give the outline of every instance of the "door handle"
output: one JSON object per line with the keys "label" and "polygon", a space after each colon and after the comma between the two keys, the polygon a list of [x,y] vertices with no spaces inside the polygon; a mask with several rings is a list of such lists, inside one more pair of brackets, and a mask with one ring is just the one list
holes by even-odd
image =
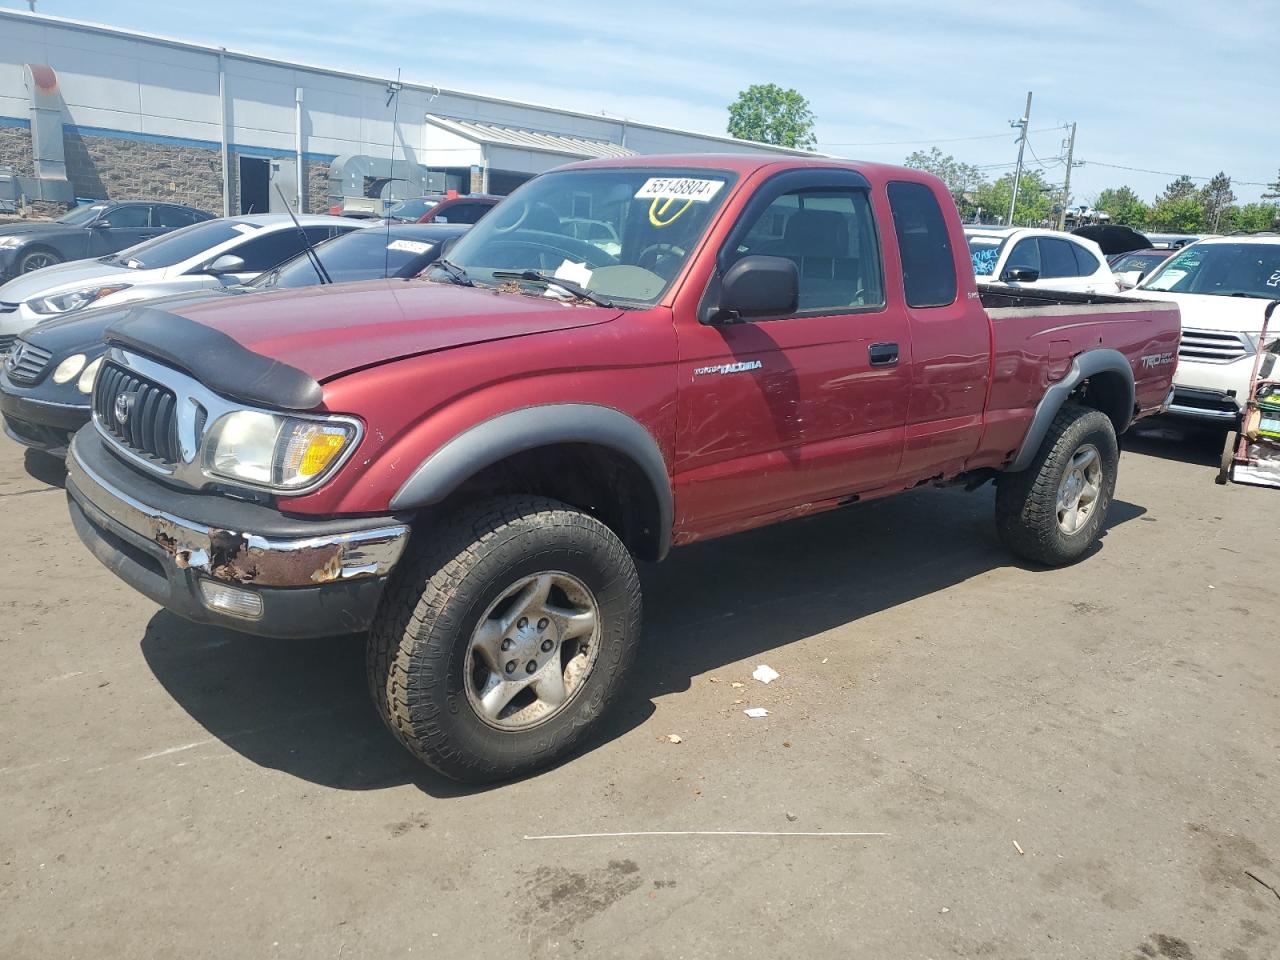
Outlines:
{"label": "door handle", "polygon": [[869,345],[869,357],[871,366],[884,366],[897,365],[899,358],[899,345],[895,343],[877,343]]}

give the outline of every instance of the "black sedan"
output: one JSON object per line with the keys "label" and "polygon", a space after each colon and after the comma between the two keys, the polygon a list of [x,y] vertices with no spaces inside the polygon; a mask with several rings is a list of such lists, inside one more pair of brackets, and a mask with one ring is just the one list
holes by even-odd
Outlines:
{"label": "black sedan", "polygon": [[[6,435],[20,443],[62,458],[73,433],[89,421],[92,386],[106,348],[102,338],[107,326],[127,314],[132,307],[123,305],[90,310],[77,316],[48,322],[24,332],[9,351],[0,370],[0,409]],[[402,224],[355,230],[315,247],[320,270],[306,252],[248,283],[150,300],[144,306],[162,311],[213,298],[250,295],[257,292],[314,286],[324,282],[342,283],[386,277],[408,279],[416,276],[439,257],[446,242],[468,231],[468,224]]]}
{"label": "black sedan", "polygon": [[101,256],[121,251],[142,241],[175,229],[213,218],[211,214],[201,210],[176,204],[136,201],[105,201],[78,206],[54,221],[12,223],[0,226],[0,283],[24,273],[63,262]]}

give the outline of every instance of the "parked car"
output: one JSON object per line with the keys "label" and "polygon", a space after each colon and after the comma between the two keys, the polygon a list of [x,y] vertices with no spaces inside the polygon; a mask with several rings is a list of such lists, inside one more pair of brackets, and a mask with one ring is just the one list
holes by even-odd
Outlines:
{"label": "parked car", "polygon": [[1151,248],[1177,250],[1206,238],[1207,235],[1172,234],[1150,233],[1149,237]]}
{"label": "parked car", "polygon": [[1137,285],[1148,274],[1178,251],[1173,249],[1147,249],[1131,251],[1108,257],[1108,262],[1121,288],[1130,288]]}
{"label": "parked car", "polygon": [[1128,295],[1146,300],[1160,299],[1175,303],[1181,311],[1182,331],[1173,400],[1168,412],[1177,417],[1232,429],[1238,424],[1258,352],[1262,352],[1260,373],[1264,378],[1275,375],[1279,335],[1274,330],[1267,343],[1260,342],[1266,304],[1280,298],[1280,235],[1259,235],[1208,238],[1177,251]]}
{"label": "parked car", "polygon": [[1079,236],[1043,229],[1028,228],[1006,229],[969,226],[964,231],[975,275],[979,283],[998,283],[1020,288],[1086,292],[1114,292],[1118,289],[1116,280],[1096,243]]}
{"label": "parked car", "polygon": [[[106,346],[101,339],[106,328],[135,309],[133,302],[83,311],[39,325],[17,338],[0,368],[0,409],[5,433],[15,441],[58,457],[64,456],[72,433],[89,421],[90,397]],[[467,232],[468,225],[438,224],[398,224],[385,228],[351,231],[317,245],[315,253],[332,283],[344,283],[385,277],[404,279],[416,277],[439,256],[444,243]],[[305,252],[246,283],[192,291],[148,301],[146,305],[169,311],[198,301],[321,285],[321,279],[309,255]]]}
{"label": "parked car", "polygon": [[[414,755],[454,778],[492,781],[546,766],[581,745],[621,693],[640,642],[641,591],[633,558],[659,561],[673,547],[931,484],[997,482],[995,527],[1012,551],[1036,564],[1067,564],[1087,555],[1105,526],[1119,468],[1117,434],[1166,402],[1178,336],[1177,308],[1104,296],[975,286],[959,217],[945,183],[924,171],[822,158],[716,155],[588,160],[529,181],[472,229],[419,283],[274,293],[133,315],[108,329],[109,352],[94,385],[93,421],[72,438],[66,483],[73,525],[95,556],[133,587],[181,616],[263,635],[314,637],[368,629],[367,678],[385,723]],[[586,202],[622,239],[616,257],[562,228]]]}
{"label": "parked car", "polygon": [[0,225],[0,284],[16,276],[64,262],[116,253],[150,238],[196,223],[212,219],[212,215],[202,210],[176,204],[140,201],[105,201],[78,206],[53,221],[20,222]]}
{"label": "parked car", "polygon": [[0,287],[0,353],[7,349],[16,335],[38,323],[96,306],[130,303],[176,293],[244,283],[303,250],[306,241],[315,244],[366,225],[348,219],[323,216],[301,216],[302,235],[288,214],[268,214],[209,220],[137,244],[117,254],[60,264],[17,277]]}
{"label": "parked car", "polygon": [[[388,206],[378,206],[389,202],[363,198],[350,198],[342,204],[330,208],[330,214],[361,218],[389,219],[395,222],[416,223],[444,222],[474,224],[503,198],[497,196],[482,194],[461,195],[451,191],[450,193],[437,193],[395,201]],[[380,213],[378,209],[385,209],[386,213]]]}

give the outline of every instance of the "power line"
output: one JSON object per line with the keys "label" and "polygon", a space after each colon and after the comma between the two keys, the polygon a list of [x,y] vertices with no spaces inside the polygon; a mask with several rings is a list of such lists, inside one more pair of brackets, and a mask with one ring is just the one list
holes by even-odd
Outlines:
{"label": "power line", "polygon": [[[951,138],[931,138],[916,140],[840,143],[826,142],[816,144],[821,147],[850,147],[934,144],[984,140],[1003,139],[1008,137],[1008,132],[997,134]],[[1062,129],[1061,127],[1049,127],[1028,131],[1032,133],[1045,132]]]}
{"label": "power line", "polygon": [[[1196,176],[1113,164],[1097,161],[1091,161],[1080,160],[1079,165],[1090,165],[1134,172],[1173,177],[1187,176],[1191,180],[1209,181],[1215,178],[1208,176]],[[1272,184],[1258,182],[1239,180],[1231,178],[1232,185],[1268,187]]]}

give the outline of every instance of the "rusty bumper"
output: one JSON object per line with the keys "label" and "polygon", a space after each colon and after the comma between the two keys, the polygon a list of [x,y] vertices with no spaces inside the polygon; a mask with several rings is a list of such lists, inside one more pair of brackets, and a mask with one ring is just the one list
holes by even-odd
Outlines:
{"label": "rusty bumper", "polygon": [[[275,509],[222,496],[176,491],[138,473],[112,456],[90,428],[74,437],[67,461],[67,489],[72,520],[83,541],[102,562],[137,589],[174,612],[193,620],[221,624],[252,633],[280,636],[322,636],[365,629],[369,626],[384,584],[404,550],[411,530],[404,517],[358,518],[335,521],[309,521],[285,516]],[[255,597],[256,615],[234,615],[209,605],[209,583],[223,585],[241,595]]]}

